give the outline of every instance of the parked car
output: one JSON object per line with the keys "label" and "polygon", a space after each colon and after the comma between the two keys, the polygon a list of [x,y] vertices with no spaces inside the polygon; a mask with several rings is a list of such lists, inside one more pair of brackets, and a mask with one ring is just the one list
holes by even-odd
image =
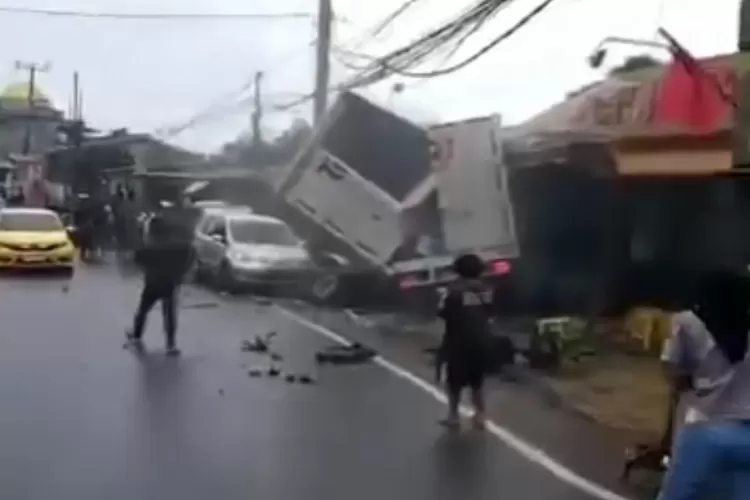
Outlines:
{"label": "parked car", "polygon": [[199,279],[206,279],[224,289],[234,291],[240,289],[262,286],[282,287],[293,286],[306,279],[314,266],[309,253],[304,244],[283,221],[273,217],[229,210],[207,211],[196,228],[194,244],[196,253],[196,274]]}

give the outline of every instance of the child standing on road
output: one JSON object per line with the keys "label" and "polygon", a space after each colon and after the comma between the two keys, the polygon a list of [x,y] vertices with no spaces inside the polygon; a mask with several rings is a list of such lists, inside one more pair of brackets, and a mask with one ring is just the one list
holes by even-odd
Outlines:
{"label": "child standing on road", "polygon": [[441,303],[439,313],[445,322],[445,331],[438,353],[436,379],[440,383],[444,370],[448,401],[448,416],[440,424],[450,428],[460,427],[459,409],[462,392],[466,388],[470,388],[474,412],[474,424],[476,428],[485,428],[485,401],[483,387],[486,370],[485,362],[490,335],[491,311],[493,300],[493,291],[479,279],[484,271],[484,262],[475,254],[465,254],[455,260],[453,267],[459,279],[450,285]]}

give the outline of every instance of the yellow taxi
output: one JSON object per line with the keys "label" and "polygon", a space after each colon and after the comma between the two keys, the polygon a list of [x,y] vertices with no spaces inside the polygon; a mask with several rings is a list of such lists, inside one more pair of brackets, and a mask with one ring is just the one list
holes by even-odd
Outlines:
{"label": "yellow taxi", "polygon": [[0,268],[59,268],[73,271],[76,251],[68,233],[59,216],[51,210],[32,208],[2,208],[0,212]]}

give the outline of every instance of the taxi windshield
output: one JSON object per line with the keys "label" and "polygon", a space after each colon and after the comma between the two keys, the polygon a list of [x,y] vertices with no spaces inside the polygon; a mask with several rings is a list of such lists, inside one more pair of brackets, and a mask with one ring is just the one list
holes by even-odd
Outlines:
{"label": "taxi windshield", "polygon": [[20,212],[6,212],[0,214],[0,231],[27,231],[38,232],[59,231],[64,229],[59,218],[55,215],[50,213]]}

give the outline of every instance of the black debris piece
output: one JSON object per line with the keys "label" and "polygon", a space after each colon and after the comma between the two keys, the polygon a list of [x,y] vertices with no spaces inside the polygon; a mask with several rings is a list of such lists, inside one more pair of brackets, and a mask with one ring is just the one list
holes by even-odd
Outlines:
{"label": "black debris piece", "polygon": [[316,382],[315,381],[311,376],[304,374],[298,376],[298,379],[299,383],[307,385],[313,384]]}
{"label": "black debris piece", "polygon": [[276,361],[281,361],[283,360],[283,356],[278,353],[274,353],[276,352],[272,353],[271,352],[270,358],[271,356],[271,360]]}
{"label": "black debris piece", "polygon": [[281,372],[278,368],[272,367],[270,368],[269,368],[267,372],[268,376],[272,377],[276,377],[280,376]]}
{"label": "black debris piece", "polygon": [[254,378],[260,377],[263,375],[263,371],[259,369],[249,369],[247,373],[249,377]]}
{"label": "black debris piece", "polygon": [[224,390],[223,389],[219,389],[218,391],[219,395],[224,396],[225,394]]}
{"label": "black debris piece", "polygon": [[278,334],[272,331],[263,336],[256,336],[251,340],[246,340],[242,342],[241,347],[242,351],[244,352],[265,353],[269,352],[271,340]]}
{"label": "black debris piece", "polygon": [[291,383],[295,383],[297,380],[297,376],[293,374],[287,374],[285,377],[286,382]]}
{"label": "black debris piece", "polygon": [[316,352],[315,358],[317,363],[321,364],[344,365],[362,364],[371,360],[377,355],[376,351],[368,347],[362,345],[358,343],[345,346],[333,346]]}

